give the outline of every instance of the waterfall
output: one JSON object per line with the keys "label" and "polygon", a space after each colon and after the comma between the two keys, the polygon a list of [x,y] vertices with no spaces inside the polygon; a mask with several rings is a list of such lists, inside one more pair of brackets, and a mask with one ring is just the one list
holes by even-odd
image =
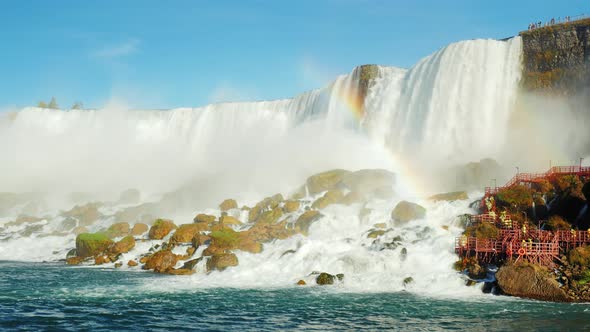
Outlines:
{"label": "waterfall", "polygon": [[[162,194],[189,186],[195,195],[189,198],[188,215],[165,215],[180,223],[190,223],[195,213],[221,214],[216,207],[222,199],[230,197],[250,206],[266,196],[280,192],[286,195],[301,186],[308,175],[334,168],[382,168],[396,172],[398,180],[410,177],[404,168],[396,168],[395,158],[430,160],[432,165],[494,156],[502,146],[520,78],[520,37],[508,41],[474,40],[452,44],[423,59],[410,69],[380,66],[366,88],[360,68],[341,76],[325,87],[304,93],[294,98],[271,101],[224,103],[162,111],[150,110],[130,111],[120,107],[107,107],[101,110],[57,110],[30,108],[0,118],[0,175],[1,191],[48,193],[48,197],[75,192],[93,193],[93,199],[112,201],[123,189],[138,188],[146,201],[158,201]],[[360,206],[333,205],[322,211],[324,218],[310,229],[309,237],[300,236],[267,244],[262,254],[239,253],[240,265],[230,273],[194,276],[198,284],[291,286],[293,280],[320,269],[335,273],[345,273],[349,288],[357,290],[403,290],[406,278],[414,279],[411,291],[456,294],[463,283],[450,267],[456,259],[452,246],[461,229],[454,221],[457,215],[472,212],[467,201],[435,202],[404,196],[404,191],[393,188],[397,195],[391,199],[373,201]],[[37,228],[31,228],[31,237],[20,237],[26,224],[2,228],[23,211],[33,209],[24,204],[0,216],[0,242],[0,259],[47,260],[63,258],[74,242],[73,234],[63,237],[52,235],[65,220],[61,212],[72,207],[72,202],[36,207],[37,215],[44,217]],[[391,209],[403,199],[416,201],[428,208],[426,217],[401,226],[391,226]],[[376,225],[385,223],[389,233],[379,241],[399,242],[394,250],[379,248],[366,234]],[[112,223],[112,218],[105,217],[89,229],[96,232]],[[146,242],[123,258],[132,259],[153,244]],[[106,204],[100,212],[112,217],[119,206]],[[305,204],[309,207],[315,198],[306,190]],[[296,250],[292,260],[282,259],[284,252]],[[367,218],[359,216],[366,208],[372,210]]]}

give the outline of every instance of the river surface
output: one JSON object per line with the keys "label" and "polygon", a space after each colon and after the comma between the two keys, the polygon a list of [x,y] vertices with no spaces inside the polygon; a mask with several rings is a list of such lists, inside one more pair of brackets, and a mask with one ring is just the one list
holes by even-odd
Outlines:
{"label": "river surface", "polygon": [[94,268],[69,267],[59,263],[28,263],[0,262],[0,327],[4,330],[170,330],[414,330],[526,331],[531,330],[560,331],[566,330],[581,331],[590,329],[590,304],[559,304],[524,300],[488,295],[475,298],[435,298],[419,296],[404,292],[392,293],[350,293],[336,287],[297,287],[277,289],[198,288],[172,287],[165,289],[158,287],[165,279],[176,278],[180,284],[185,277],[155,275],[151,273]]}

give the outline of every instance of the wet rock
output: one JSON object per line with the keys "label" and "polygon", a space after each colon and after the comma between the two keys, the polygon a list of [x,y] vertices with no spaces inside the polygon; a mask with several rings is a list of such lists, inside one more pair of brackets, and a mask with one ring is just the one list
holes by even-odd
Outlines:
{"label": "wet rock", "polygon": [[364,195],[360,193],[355,191],[351,191],[343,197],[340,201],[341,204],[347,205],[351,205],[357,203],[363,202],[365,200]]}
{"label": "wet rock", "polygon": [[406,277],[405,279],[404,277],[403,283],[404,287],[408,286],[408,285],[413,283],[414,281],[415,280],[411,277]]}
{"label": "wet rock", "polygon": [[473,279],[484,279],[486,276],[487,272],[485,268],[476,263],[472,264],[470,264],[467,269],[468,273],[468,276]]}
{"label": "wet rock", "polygon": [[67,218],[66,218],[62,221],[60,226],[60,230],[65,231],[69,231],[74,229],[77,225],[77,221],[75,218],[69,217]]}
{"label": "wet rock", "polygon": [[412,220],[424,218],[426,214],[426,209],[419,205],[411,202],[405,201],[400,201],[393,210],[391,214],[392,219],[397,223],[406,223]]}
{"label": "wet rock", "polygon": [[296,212],[300,207],[300,202],[297,200],[288,200],[284,202],[283,210],[285,213],[289,213]]}
{"label": "wet rock", "polygon": [[508,264],[501,267],[496,274],[498,285],[502,292],[508,295],[541,300],[560,302],[566,302],[571,300],[571,297],[566,294],[559,284],[547,269],[543,267],[526,263],[520,263],[518,264]]}
{"label": "wet rock", "polygon": [[129,207],[125,209],[119,211],[115,213],[115,222],[132,222],[134,223],[139,222],[146,223],[150,223],[154,220],[153,216],[157,214],[158,210],[160,209],[157,204],[153,203],[145,203],[137,206]]}
{"label": "wet rock", "polygon": [[129,189],[124,191],[120,194],[119,201],[117,201],[121,204],[137,204],[139,203],[141,198],[141,194],[139,190],[135,189]]}
{"label": "wet rock", "polygon": [[234,217],[226,215],[220,217],[219,222],[224,225],[241,225],[242,223],[240,220]]}
{"label": "wet rock", "polygon": [[367,233],[367,238],[372,238],[374,239],[379,237],[385,234],[387,232],[384,230],[370,230],[368,234]]}
{"label": "wet rock", "polygon": [[148,225],[147,225],[143,223],[136,223],[131,230],[131,235],[136,236],[140,236],[147,232],[149,229]]}
{"label": "wet rock", "polygon": [[[258,220],[263,214],[265,212],[276,209],[279,205],[284,199],[281,194],[277,194],[271,197],[267,197],[250,209],[249,213],[248,222],[252,223],[260,221]],[[279,212],[274,212],[275,215]],[[282,215],[282,210],[278,209],[280,210]],[[267,222],[269,221],[264,221]]]}
{"label": "wet rock", "polygon": [[66,260],[66,264],[71,265],[77,265],[81,264],[84,260],[85,258],[83,257],[76,256],[72,257],[68,257]]}
{"label": "wet rock", "polygon": [[386,223],[377,223],[373,225],[374,228],[381,229],[385,229],[387,227]]}
{"label": "wet rock", "polygon": [[176,264],[179,258],[169,250],[162,250],[164,251],[159,251],[154,254],[148,258],[143,267],[143,269],[149,270],[153,270],[157,272],[163,273],[173,268]]}
{"label": "wet rock", "polygon": [[88,229],[86,227],[82,226],[77,226],[79,227],[75,227],[72,231],[73,234],[78,235],[84,233],[88,233]]}
{"label": "wet rock", "polygon": [[122,262],[118,262],[113,265],[115,266],[113,267],[118,268],[122,267],[123,263]]}
{"label": "wet rock", "polygon": [[194,223],[192,224],[186,224],[180,225],[172,236],[170,240],[171,243],[191,243],[195,235],[202,231],[205,231],[208,227],[208,225],[204,223]]}
{"label": "wet rock", "polygon": [[299,286],[304,286],[308,284],[303,280],[299,280],[296,284]]}
{"label": "wet rock", "polygon": [[94,264],[97,265],[101,265],[111,263],[111,261],[109,257],[105,255],[98,255],[94,257]]}
{"label": "wet rock", "polygon": [[106,251],[114,242],[103,233],[82,233],[77,236],[76,241],[76,249],[78,256],[83,257],[89,257],[98,255]]}
{"label": "wet rock", "polygon": [[179,269],[170,269],[165,271],[166,274],[175,275],[191,275],[195,273],[195,271],[193,270],[181,268]]}
{"label": "wet rock", "polygon": [[129,223],[125,222],[118,222],[120,223],[115,223],[110,226],[109,227],[106,232],[107,236],[111,237],[109,238],[114,238],[128,235],[130,231],[130,228]]}
{"label": "wet rock", "polygon": [[407,253],[408,253],[406,248],[402,248],[401,252],[400,253],[402,262],[403,261],[405,261],[407,257]]}
{"label": "wet rock", "polygon": [[203,245],[208,245],[210,242],[211,238],[207,235],[196,233],[191,242],[193,247],[196,248],[198,248]]}
{"label": "wet rock", "polygon": [[223,211],[227,211],[233,209],[237,209],[238,207],[236,200],[232,199],[225,199],[219,206],[220,210]]}
{"label": "wet rock", "polygon": [[323,209],[330,205],[339,203],[343,198],[344,196],[341,191],[337,190],[328,190],[323,196],[319,198],[312,204],[312,208],[315,209]]}
{"label": "wet rock", "polygon": [[211,257],[207,260],[206,266],[208,271],[219,270],[217,271],[222,271],[229,267],[237,266],[239,262],[237,256],[232,253],[222,253],[224,254],[215,255]]}
{"label": "wet rock", "polygon": [[216,220],[216,217],[212,215],[203,214],[199,214],[193,219],[194,223],[204,223],[208,225],[212,225],[215,224]]}
{"label": "wet rock", "polygon": [[356,192],[362,195],[370,194],[382,189],[383,188],[391,188],[395,183],[395,174],[386,170],[380,169],[365,169],[346,174],[342,179],[342,183],[353,192]]}
{"label": "wet rock", "polygon": [[335,276],[328,273],[322,272],[316,277],[316,283],[319,285],[332,285],[337,280],[341,280],[345,277],[344,276],[343,274],[339,274]]}
{"label": "wet rock", "polygon": [[339,169],[323,172],[312,176],[307,179],[306,184],[308,191],[312,195],[325,191],[339,188],[342,181],[346,174],[350,174],[350,171]]}
{"label": "wet rock", "polygon": [[166,236],[173,230],[177,228],[177,227],[171,220],[163,219],[157,219],[151,227],[149,231],[149,238],[158,240],[162,239]]}
{"label": "wet rock", "polygon": [[203,260],[203,257],[199,257],[199,258],[191,260],[188,261],[183,264],[182,269],[192,270],[196,270],[197,265]]}
{"label": "wet rock", "polygon": [[319,212],[319,211],[314,210],[310,210],[305,212],[299,217],[295,223],[295,231],[296,231],[304,235],[307,235],[309,231],[310,226],[316,221],[320,219],[322,216]]}
{"label": "wet rock", "polygon": [[65,217],[70,217],[74,218],[78,220],[78,226],[87,226],[91,225],[98,220],[102,216],[98,210],[101,205],[100,203],[88,203],[88,204],[76,206],[70,210],[63,213],[62,215]]}
{"label": "wet rock", "polygon": [[32,234],[37,233],[41,233],[44,227],[44,224],[34,224],[32,225],[27,225],[26,228],[19,233],[22,237],[30,237]]}
{"label": "wet rock", "polygon": [[110,254],[115,255],[126,253],[132,250],[135,246],[135,241],[134,237],[129,235],[125,237],[111,246],[108,250]]}
{"label": "wet rock", "polygon": [[452,192],[437,194],[430,197],[429,196],[429,200],[435,201],[448,201],[467,200],[468,198],[468,194],[464,191],[460,191],[456,192]]}
{"label": "wet rock", "polygon": [[281,208],[277,206],[271,210],[265,211],[261,213],[260,213],[258,219],[257,217],[255,223],[273,224],[277,222],[283,216],[283,212]]}
{"label": "wet rock", "polygon": [[287,250],[281,254],[280,258],[283,258],[281,257],[288,255],[293,254],[297,251],[293,250]]}
{"label": "wet rock", "polygon": [[138,265],[138,263],[137,262],[133,260],[129,260],[127,263],[128,266],[133,267]]}
{"label": "wet rock", "polygon": [[67,254],[66,255],[66,259],[73,257],[74,257],[78,256],[77,252],[75,248],[74,248],[70,250],[69,250]]}

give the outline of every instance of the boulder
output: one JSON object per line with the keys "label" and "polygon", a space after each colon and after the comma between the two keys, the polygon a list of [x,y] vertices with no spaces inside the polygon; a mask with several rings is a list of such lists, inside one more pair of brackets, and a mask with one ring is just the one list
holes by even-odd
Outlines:
{"label": "boulder", "polygon": [[143,267],[143,269],[149,270],[153,270],[161,273],[165,272],[173,268],[176,264],[179,258],[169,250],[162,250],[164,251],[159,251],[149,257]]}
{"label": "boulder", "polygon": [[289,213],[296,212],[300,207],[300,202],[297,200],[288,200],[284,202],[283,210],[285,213]]}
{"label": "boulder", "polygon": [[129,260],[127,264],[128,266],[133,267],[138,265],[138,263],[137,262],[133,260]]}
{"label": "boulder", "polygon": [[344,275],[342,274],[332,275],[328,273],[322,272],[316,278],[316,283],[319,285],[332,285],[337,280],[342,281],[344,277]]}
{"label": "boulder", "polygon": [[258,222],[258,220],[262,215],[263,213],[277,208],[284,199],[281,194],[277,194],[273,196],[265,198],[249,210],[248,222],[252,223],[254,222]]}
{"label": "boulder", "polygon": [[207,235],[206,235],[198,233],[197,232],[191,241],[192,245],[194,248],[198,248],[202,245],[208,245],[210,242],[211,238]]}
{"label": "boulder", "polygon": [[299,280],[296,284],[300,286],[304,286],[308,284],[303,280]]}
{"label": "boulder", "polygon": [[508,264],[501,267],[496,274],[496,277],[499,287],[505,294],[514,296],[547,301],[562,302],[570,301],[571,299],[563,290],[547,268],[526,263],[519,263],[517,264]]}
{"label": "boulder", "polygon": [[103,233],[81,233],[76,238],[76,250],[79,257],[90,257],[95,256],[101,254],[107,250],[112,244],[113,246],[113,241],[109,237]]}
{"label": "boulder", "polygon": [[343,197],[340,201],[341,204],[347,205],[351,205],[357,203],[363,202],[365,200],[364,195],[356,191],[351,191]]}
{"label": "boulder", "polygon": [[118,262],[113,265],[115,266],[113,267],[118,268],[122,267],[123,263],[122,262]]}
{"label": "boulder", "polygon": [[295,223],[295,231],[296,231],[304,235],[308,235],[309,229],[312,223],[320,219],[323,216],[316,210],[309,210],[305,212],[300,216],[299,217]]}
{"label": "boulder", "polygon": [[236,255],[232,253],[224,253],[222,254],[213,256],[208,259],[206,264],[207,266],[207,271],[211,271],[215,270],[222,271],[229,267],[237,266],[239,264],[238,259]]}
{"label": "boulder", "polygon": [[195,270],[198,264],[198,263],[202,261],[203,257],[199,257],[199,258],[187,261],[183,264],[182,269]]}
{"label": "boulder", "polygon": [[223,211],[227,211],[231,209],[237,209],[238,207],[236,200],[232,199],[225,199],[219,206],[220,210]]}
{"label": "boulder", "polygon": [[403,283],[404,287],[405,287],[410,284],[414,282],[414,279],[411,277],[406,277],[405,279],[404,277]]}
{"label": "boulder", "polygon": [[351,172],[346,170],[340,169],[336,169],[334,170],[328,171],[316,174],[311,176],[307,179],[306,184],[309,194],[313,195],[321,192],[333,189],[337,189],[342,186],[341,183],[344,177]]}
{"label": "boulder", "polygon": [[199,214],[193,219],[194,223],[204,223],[210,225],[214,224],[216,220],[216,217],[212,215],[203,214]]}
{"label": "boulder", "polygon": [[406,223],[412,220],[424,218],[426,214],[426,209],[419,205],[411,202],[405,201],[400,201],[393,210],[391,214],[392,219],[397,223]]}
{"label": "boulder", "polygon": [[130,227],[128,223],[126,222],[120,222],[112,224],[107,230],[106,233],[110,238],[114,238],[128,235],[130,232]]}
{"label": "boulder", "polygon": [[191,275],[195,273],[195,271],[194,270],[186,269],[182,268],[176,269],[173,268],[165,271],[166,274],[175,275]]}
{"label": "boulder", "polygon": [[470,199],[465,191],[458,191],[456,192],[452,192],[437,194],[429,197],[429,200],[436,201],[450,201],[465,200]]}
{"label": "boulder", "polygon": [[77,225],[77,221],[75,218],[69,217],[63,220],[59,228],[62,231],[70,231],[74,229]]}
{"label": "boulder", "polygon": [[381,229],[379,230],[370,230],[368,234],[367,233],[367,238],[372,238],[374,239],[381,236],[385,234],[386,232],[386,231]]}
{"label": "boulder", "polygon": [[141,193],[136,189],[129,189],[124,191],[120,194],[119,201],[117,201],[121,204],[138,204],[140,201],[141,197]]}
{"label": "boulder", "polygon": [[365,169],[346,174],[342,179],[342,183],[350,190],[363,195],[366,194],[370,194],[385,187],[391,188],[395,183],[395,174],[386,170],[380,169]]}
{"label": "boulder", "polygon": [[122,239],[111,246],[108,250],[110,254],[115,255],[116,255],[129,252],[131,250],[135,247],[135,240],[133,236],[129,235]]}
{"label": "boulder", "polygon": [[237,232],[230,228],[226,228],[210,233],[211,242],[208,248],[204,251],[203,255],[213,255],[226,252],[232,250],[240,250],[254,253],[258,253],[262,251],[262,246],[252,234],[252,232]]}
{"label": "boulder", "polygon": [[66,259],[66,264],[71,265],[77,265],[81,264],[84,260],[84,257],[74,256],[76,257],[70,257]]}
{"label": "boulder", "polygon": [[158,240],[162,239],[166,236],[173,230],[177,228],[177,227],[171,220],[163,219],[157,219],[151,227],[149,231],[149,238],[152,239]]}
{"label": "boulder", "polygon": [[293,229],[287,227],[287,220],[280,221],[282,222],[270,224],[266,223],[258,223],[253,226],[248,230],[244,232],[241,232],[243,236],[251,239],[258,242],[268,242],[277,239],[285,239],[296,233]]}
{"label": "boulder", "polygon": [[226,215],[224,215],[220,217],[219,222],[224,225],[240,225],[242,224],[241,221],[234,217]]}
{"label": "boulder", "polygon": [[148,231],[149,229],[148,225],[147,225],[143,223],[136,223],[131,230],[131,235],[138,236],[142,235]]}
{"label": "boulder", "polygon": [[94,257],[94,264],[97,265],[101,265],[111,263],[111,262],[110,258],[106,255],[98,255]]}
{"label": "boulder", "polygon": [[98,208],[102,205],[98,203],[89,203],[84,205],[76,206],[70,210],[63,213],[62,215],[65,217],[69,217],[76,218],[79,226],[87,226],[91,225],[99,219],[102,216],[98,210]]}
{"label": "boulder", "polygon": [[336,204],[340,202],[344,197],[344,196],[341,191],[337,190],[328,190],[323,196],[319,198],[312,204],[312,208],[317,209],[322,209],[332,204]]}
{"label": "boulder", "polygon": [[256,223],[273,224],[277,222],[283,216],[283,212],[281,208],[277,206],[271,210],[265,211],[260,214],[259,218],[257,218]]}
{"label": "boulder", "polygon": [[180,225],[172,236],[170,240],[171,243],[190,243],[196,234],[207,229],[208,225],[204,223],[194,223],[192,224],[186,224]]}
{"label": "boulder", "polygon": [[86,227],[82,226],[77,226],[79,227],[75,227],[72,231],[73,234],[78,235],[84,233],[88,233],[88,229]]}

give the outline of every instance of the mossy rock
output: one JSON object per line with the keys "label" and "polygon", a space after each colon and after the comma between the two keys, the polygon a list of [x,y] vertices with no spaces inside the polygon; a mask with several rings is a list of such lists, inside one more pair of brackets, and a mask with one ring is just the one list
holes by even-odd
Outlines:
{"label": "mossy rock", "polygon": [[321,209],[325,208],[330,205],[339,203],[344,197],[344,196],[341,191],[337,190],[328,190],[323,196],[319,198],[312,204],[312,208],[315,209]]}
{"label": "mossy rock", "polygon": [[252,223],[254,222],[258,222],[258,219],[266,212],[276,209],[279,205],[279,204],[285,200],[281,194],[277,194],[266,198],[261,201],[249,210],[248,222]]}
{"label": "mossy rock", "polygon": [[221,230],[214,231],[209,235],[212,241],[211,245],[212,245],[229,250],[238,248],[240,241],[240,236],[239,232],[237,232],[230,228],[225,228]]}
{"label": "mossy rock", "polygon": [[130,235],[125,237],[111,246],[108,250],[110,254],[115,255],[126,253],[133,249],[134,248],[136,243],[134,237]]}
{"label": "mossy rock", "polygon": [[286,213],[290,213],[295,212],[299,209],[301,204],[300,203],[298,200],[286,200],[283,207],[283,211]]}
{"label": "mossy rock", "polygon": [[342,281],[344,277],[344,274],[332,275],[328,273],[322,272],[316,278],[316,283],[319,285],[332,285],[334,284],[336,280]]}
{"label": "mossy rock", "polygon": [[274,223],[278,222],[281,217],[283,216],[283,212],[281,208],[277,206],[271,210],[262,212],[259,217],[259,218],[256,219],[256,223],[274,224]]}
{"label": "mossy rock", "polygon": [[430,197],[429,196],[429,200],[435,201],[450,201],[465,200],[470,199],[465,191],[458,191],[456,192],[452,192],[437,194]]}
{"label": "mossy rock", "polygon": [[229,267],[237,266],[239,263],[238,259],[236,255],[232,253],[226,253],[222,254],[213,256],[208,259],[206,265],[208,271],[213,271],[215,270],[222,271]]}
{"label": "mossy rock", "polygon": [[171,243],[190,243],[196,234],[200,232],[208,229],[208,225],[203,223],[195,223],[191,224],[186,224],[180,225],[172,236],[170,240]]}
{"label": "mossy rock", "polygon": [[241,225],[242,223],[240,220],[234,217],[226,215],[220,217],[219,222],[224,225]]}
{"label": "mossy rock", "polygon": [[510,209],[515,209],[524,210],[532,206],[533,200],[532,190],[524,185],[519,185],[503,189],[498,192],[496,196],[496,204]]}
{"label": "mossy rock", "polygon": [[299,217],[295,223],[295,231],[296,231],[304,235],[308,235],[309,229],[312,223],[320,219],[322,216],[319,211],[315,210],[309,210],[305,212],[300,216]]}
{"label": "mossy rock", "polygon": [[194,223],[203,223],[211,225],[215,223],[216,219],[216,217],[212,215],[203,214],[199,214],[193,219]]}
{"label": "mossy rock", "polygon": [[466,235],[475,237],[479,239],[492,239],[497,238],[499,233],[499,229],[493,224],[487,222],[483,222],[473,226],[468,226],[464,232],[465,236]]}
{"label": "mossy rock", "polygon": [[382,230],[372,230],[367,234],[367,238],[371,238],[374,239],[379,237],[385,234],[386,232],[387,231],[380,229]]}
{"label": "mossy rock", "polygon": [[232,199],[225,199],[219,206],[220,210],[223,211],[227,211],[233,209],[237,209],[238,207],[236,200]]}
{"label": "mossy rock", "polygon": [[198,233],[196,234],[195,234],[191,242],[193,247],[196,248],[198,248],[203,245],[207,245],[209,244],[211,240],[210,236]]}
{"label": "mossy rock", "polygon": [[157,219],[151,227],[149,233],[149,238],[151,239],[160,240],[167,236],[171,231],[177,228],[177,227],[171,220],[163,219]]}
{"label": "mossy rock", "polygon": [[351,172],[346,170],[340,169],[336,169],[316,174],[308,178],[306,182],[306,185],[309,192],[312,195],[325,191],[333,189],[337,189],[341,183],[345,175],[349,174]]}
{"label": "mossy rock", "polygon": [[406,223],[412,220],[421,219],[425,217],[426,213],[426,209],[418,204],[406,201],[400,201],[392,211],[391,216],[394,221],[398,223]]}
{"label": "mossy rock", "polygon": [[77,236],[76,241],[76,250],[79,257],[90,257],[98,255],[106,251],[113,243],[113,242],[106,234],[102,233],[82,233]]}

